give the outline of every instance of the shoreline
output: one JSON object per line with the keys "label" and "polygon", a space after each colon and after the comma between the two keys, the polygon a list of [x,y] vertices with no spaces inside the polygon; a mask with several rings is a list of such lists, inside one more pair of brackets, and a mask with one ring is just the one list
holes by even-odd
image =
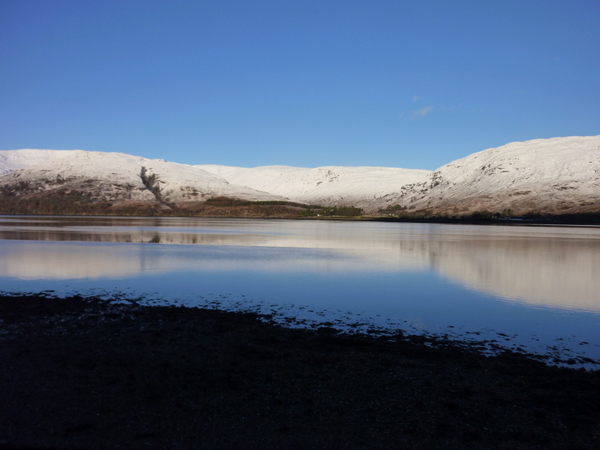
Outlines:
{"label": "shoreline", "polygon": [[127,218],[134,219],[145,218],[220,219],[274,220],[338,221],[361,222],[406,223],[446,224],[451,225],[485,225],[514,226],[584,228],[600,228],[600,214],[595,214],[593,219],[563,220],[528,219],[524,220],[508,219],[484,219],[476,220],[468,218],[449,218],[441,217],[417,218],[374,216],[353,216],[349,217],[337,216],[266,215],[262,216],[234,215],[143,215],[103,214],[94,213],[86,214],[32,214],[10,213],[0,213],[0,216],[11,217],[29,217],[104,218]]}
{"label": "shoreline", "polygon": [[424,340],[339,334],[328,326],[313,330],[290,329],[264,322],[257,314],[180,307],[146,306],[77,297],[54,299],[42,294],[0,295],[0,400],[5,406],[0,413],[0,448],[106,448],[147,446],[151,448],[402,448],[597,448],[600,443],[600,372],[549,366],[511,351],[493,357],[449,342],[432,346]]}

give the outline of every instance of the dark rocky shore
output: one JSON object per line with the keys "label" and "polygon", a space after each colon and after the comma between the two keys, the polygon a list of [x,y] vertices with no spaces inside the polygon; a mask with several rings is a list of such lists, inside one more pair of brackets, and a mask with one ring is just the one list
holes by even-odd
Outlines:
{"label": "dark rocky shore", "polygon": [[600,373],[552,367],[513,353],[490,357],[459,347],[432,348],[411,338],[396,339],[338,335],[332,328],[313,331],[285,329],[259,320],[256,315],[174,307],[147,307],[77,298],[49,299],[41,295],[14,296],[0,296],[0,448],[30,449],[115,448],[215,449],[285,448],[338,449],[443,448],[503,449],[600,448]]}

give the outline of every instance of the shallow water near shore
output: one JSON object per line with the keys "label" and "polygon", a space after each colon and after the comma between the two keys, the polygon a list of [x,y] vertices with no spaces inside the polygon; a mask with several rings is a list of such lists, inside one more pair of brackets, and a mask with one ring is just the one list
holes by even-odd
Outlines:
{"label": "shallow water near shore", "polygon": [[323,325],[351,332],[401,332],[413,334],[433,334],[459,340],[483,342],[488,352],[504,348],[545,356],[548,362],[600,369],[600,250],[600,228],[451,225],[331,221],[168,218],[69,217],[0,216],[0,292],[47,292],[59,296],[74,294],[133,300],[146,304],[168,304],[251,311],[272,316],[275,321],[295,327],[319,327]]}

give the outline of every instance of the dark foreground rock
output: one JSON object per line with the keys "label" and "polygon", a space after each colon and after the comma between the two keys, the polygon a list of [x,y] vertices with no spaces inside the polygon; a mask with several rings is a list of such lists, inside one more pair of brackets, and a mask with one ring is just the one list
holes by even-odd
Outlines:
{"label": "dark foreground rock", "polygon": [[147,448],[216,449],[286,448],[310,449],[469,448],[511,449],[528,448],[600,448],[600,372],[554,368],[513,353],[491,358],[460,348],[433,349],[408,340],[335,335],[335,330],[307,331],[285,329],[262,322],[254,315],[195,309],[112,304],[78,298],[52,299],[34,295],[0,298],[0,448],[42,449]]}

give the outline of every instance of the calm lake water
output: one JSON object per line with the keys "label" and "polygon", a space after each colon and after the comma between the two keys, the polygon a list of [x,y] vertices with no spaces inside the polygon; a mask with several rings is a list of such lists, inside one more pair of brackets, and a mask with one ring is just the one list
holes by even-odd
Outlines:
{"label": "calm lake water", "polygon": [[273,315],[277,321],[293,326],[317,327],[328,321],[339,329],[361,331],[380,329],[440,335],[486,343],[487,348],[500,346],[577,362],[577,366],[600,368],[584,358],[600,361],[600,229],[577,227],[482,226],[331,221],[174,218],[54,217],[0,216],[0,292],[38,292],[52,289],[56,295],[79,294],[140,299],[141,303],[201,306],[231,310],[250,310]]}

